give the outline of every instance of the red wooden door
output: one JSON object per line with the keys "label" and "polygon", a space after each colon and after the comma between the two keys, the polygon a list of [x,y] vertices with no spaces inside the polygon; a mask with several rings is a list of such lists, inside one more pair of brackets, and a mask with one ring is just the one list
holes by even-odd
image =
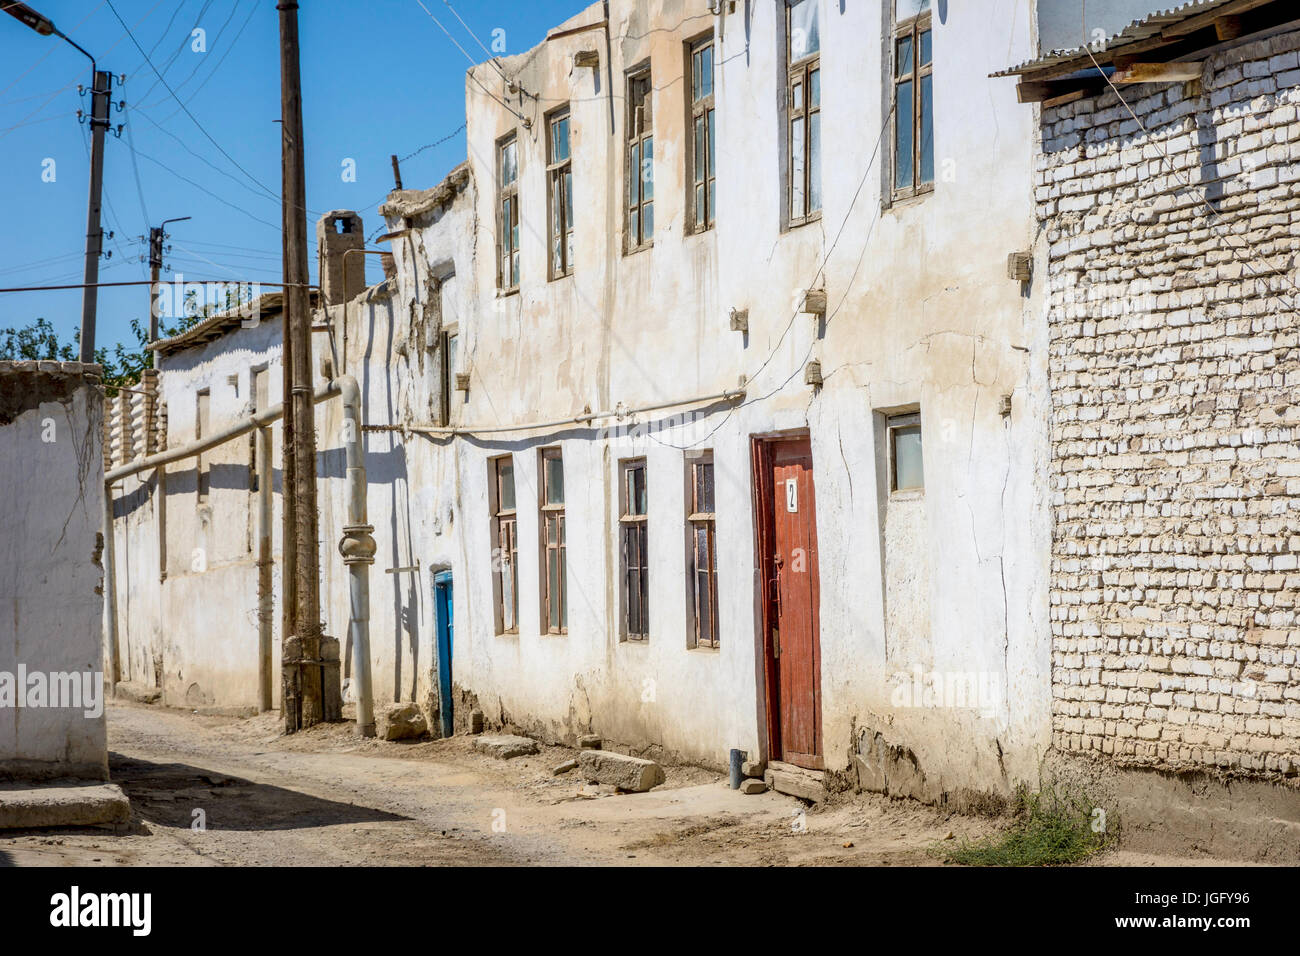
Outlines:
{"label": "red wooden door", "polygon": [[818,769],[823,767],[820,696],[819,593],[815,499],[810,440],[805,438],[772,442],[769,448],[770,476],[764,483],[770,491],[770,559],[766,570],[768,585],[769,664],[775,674],[774,688],[779,746],[774,746],[774,755],[797,765]]}

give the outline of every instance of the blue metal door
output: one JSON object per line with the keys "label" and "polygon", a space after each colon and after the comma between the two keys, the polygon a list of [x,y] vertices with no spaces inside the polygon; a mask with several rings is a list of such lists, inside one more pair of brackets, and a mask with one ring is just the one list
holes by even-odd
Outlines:
{"label": "blue metal door", "polygon": [[434,579],[437,647],[437,662],[439,693],[439,707],[442,737],[451,737],[453,732],[452,681],[452,660],[454,625],[453,618],[453,595],[452,572],[444,571],[436,574]]}

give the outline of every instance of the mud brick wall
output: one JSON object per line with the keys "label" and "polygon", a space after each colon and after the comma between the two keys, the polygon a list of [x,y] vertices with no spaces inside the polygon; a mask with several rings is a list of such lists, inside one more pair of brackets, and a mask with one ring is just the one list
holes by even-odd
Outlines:
{"label": "mud brick wall", "polygon": [[1291,32],[1213,56],[1198,83],[1120,87],[1146,133],[1112,91],[1043,111],[1036,198],[1048,255],[1051,399],[1053,738],[1059,750],[1099,752],[1129,762],[1293,775],[1300,771],[1300,633],[1296,605],[1300,574],[1300,344],[1296,266],[1300,243],[1300,33]]}

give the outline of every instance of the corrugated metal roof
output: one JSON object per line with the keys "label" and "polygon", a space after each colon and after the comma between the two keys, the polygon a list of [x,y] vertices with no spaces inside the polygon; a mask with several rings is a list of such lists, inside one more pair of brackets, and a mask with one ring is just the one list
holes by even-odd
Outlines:
{"label": "corrugated metal roof", "polygon": [[991,75],[997,77],[1020,75],[1067,64],[1074,60],[1087,57],[1089,52],[1097,54],[1105,53],[1110,58],[1126,46],[1156,36],[1171,25],[1231,4],[1238,4],[1239,0],[1192,0],[1184,4],[1156,11],[1144,18],[1134,21],[1117,33],[1103,40],[1069,49],[1053,50],[1037,58]]}
{"label": "corrugated metal roof", "polygon": [[[247,319],[255,315],[259,316],[259,321],[279,314],[283,308],[283,293],[263,293],[254,300],[235,309],[216,314],[206,318],[183,332],[170,338],[161,339],[149,345],[147,349],[160,353],[172,352],[197,345],[219,337],[238,327]],[[309,290],[309,296],[313,309],[316,305],[319,296],[316,290]]]}

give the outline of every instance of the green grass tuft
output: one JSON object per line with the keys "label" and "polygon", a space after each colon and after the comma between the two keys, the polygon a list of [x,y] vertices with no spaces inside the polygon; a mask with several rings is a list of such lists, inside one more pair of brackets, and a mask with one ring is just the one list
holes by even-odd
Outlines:
{"label": "green grass tuft", "polygon": [[1032,793],[1022,786],[1017,792],[1015,800],[1015,819],[1011,827],[1002,833],[976,841],[964,840],[954,847],[936,846],[931,853],[949,862],[969,866],[1045,866],[1078,863],[1104,848],[1111,840],[1109,824],[1096,832],[1093,825],[1104,816],[1094,816],[1095,804],[1083,793],[1061,793],[1054,789]]}

